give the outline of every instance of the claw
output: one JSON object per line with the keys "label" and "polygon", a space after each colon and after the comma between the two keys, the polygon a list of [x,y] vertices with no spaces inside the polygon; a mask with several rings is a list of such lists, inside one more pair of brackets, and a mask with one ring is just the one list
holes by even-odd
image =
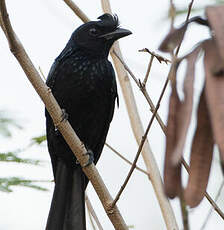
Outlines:
{"label": "claw", "polygon": [[93,163],[94,161],[94,155],[92,151],[93,150],[88,149],[86,153],[83,155],[89,155],[89,157],[88,162],[83,165],[82,167],[86,167]]}
{"label": "claw", "polygon": [[67,114],[65,109],[62,109],[61,122],[69,120],[68,119],[68,114]]}
{"label": "claw", "polygon": [[[67,121],[68,119],[68,115],[65,110],[66,109],[62,109],[61,119],[59,123],[64,122],[62,121]],[[58,129],[58,124],[55,124],[55,134],[56,136],[60,136],[61,134],[59,130]]]}

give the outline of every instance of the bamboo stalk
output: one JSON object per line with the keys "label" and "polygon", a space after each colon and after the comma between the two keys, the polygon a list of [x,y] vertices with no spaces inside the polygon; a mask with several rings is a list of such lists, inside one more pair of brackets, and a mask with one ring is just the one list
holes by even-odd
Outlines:
{"label": "bamboo stalk", "polygon": [[[165,195],[163,191],[163,185],[158,167],[149,144],[148,140],[146,140],[141,153],[144,161],[146,165],[147,171],[149,172],[151,181],[156,195],[163,215],[164,220],[168,229],[173,230],[178,228],[173,210],[171,206],[169,201]],[[139,146],[141,142],[141,137],[143,136],[144,132],[143,126],[141,122],[134,96],[130,81],[127,73],[123,66],[115,55],[111,51],[111,54],[117,73],[120,83],[122,91],[130,119],[132,130]],[[112,13],[110,5],[109,0],[101,0],[102,8],[105,13]],[[119,43],[117,42],[113,45],[113,49],[122,59],[122,55],[119,47]]]}
{"label": "bamboo stalk", "polygon": [[[55,125],[63,136],[78,160],[83,167],[88,160],[88,156],[85,154],[86,150],[83,144],[82,144],[67,120],[62,120],[62,111],[50,90],[43,81],[40,76],[26,52],[17,36],[14,31],[11,25],[5,3],[5,0],[0,0],[1,23],[7,39],[8,39],[9,45],[11,51],[14,55],[23,69],[29,80],[44,103],[47,109],[53,120]],[[84,172],[87,176],[91,182],[100,199],[107,214],[115,228],[119,230],[127,230],[128,228],[123,219],[119,211],[116,206],[111,209],[112,198],[107,189],[96,168],[94,164],[90,164],[89,166],[82,168]]]}

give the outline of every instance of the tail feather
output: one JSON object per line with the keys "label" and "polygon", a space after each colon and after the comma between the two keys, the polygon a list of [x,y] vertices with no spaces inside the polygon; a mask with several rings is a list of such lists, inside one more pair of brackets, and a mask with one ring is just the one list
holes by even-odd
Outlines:
{"label": "tail feather", "polygon": [[87,182],[86,178],[82,171],[81,167],[73,168],[68,167],[63,161],[58,161],[57,166],[55,182],[55,187],[53,196],[50,210],[47,222],[46,230],[86,230],[85,212],[85,208],[84,195]]}
{"label": "tail feather", "polygon": [[69,189],[70,193],[67,199],[66,215],[65,216],[64,226],[63,230],[84,230],[86,229],[85,210],[85,194],[86,182],[85,184],[86,178],[84,174],[83,175],[82,169],[79,167],[73,170],[72,182]]}

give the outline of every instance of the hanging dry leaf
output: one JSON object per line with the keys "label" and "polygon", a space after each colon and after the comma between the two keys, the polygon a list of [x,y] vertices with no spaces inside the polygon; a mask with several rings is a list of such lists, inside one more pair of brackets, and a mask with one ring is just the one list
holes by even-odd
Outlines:
{"label": "hanging dry leaf", "polygon": [[177,46],[181,43],[183,39],[188,26],[191,22],[195,22],[201,25],[208,26],[208,21],[198,16],[197,16],[190,19],[181,26],[180,27],[175,29],[171,29],[171,30],[162,42],[160,46],[159,45],[159,50],[163,51],[164,52],[170,52],[172,53]]}
{"label": "hanging dry leaf", "polygon": [[213,149],[213,140],[211,126],[207,106],[205,99],[205,94],[203,90],[200,100],[198,108],[197,119],[197,126],[196,131],[194,136],[191,150],[191,154],[188,183],[184,193],[184,197],[187,205],[191,207],[195,207],[200,203],[204,196],[208,182],[208,181],[212,159]]}
{"label": "hanging dry leaf", "polygon": [[224,66],[221,58],[219,54],[219,51],[214,40],[212,39],[205,44],[205,55],[204,60],[206,80],[205,89],[206,93],[206,97],[212,125],[213,133],[215,141],[219,148],[222,159],[224,159],[224,137],[223,133],[224,127]]}
{"label": "hanging dry leaf", "polygon": [[224,23],[224,5],[221,5],[217,6],[211,6],[206,8],[206,12],[209,22],[210,25],[215,35],[215,40],[218,47],[219,52],[222,59],[224,61]]}
{"label": "hanging dry leaf", "polygon": [[180,107],[178,108],[178,112],[176,116],[177,121],[178,139],[172,155],[172,163],[175,165],[179,163],[183,154],[183,151],[186,140],[186,138],[191,119],[192,110],[193,104],[193,97],[194,83],[195,63],[198,56],[199,52],[201,49],[201,45],[200,45],[194,49],[190,54],[186,56],[187,62],[187,69],[184,81],[184,101],[180,103]]}
{"label": "hanging dry leaf", "polygon": [[163,41],[158,49],[164,52],[173,52],[173,51],[180,43],[183,40],[187,27],[188,24],[186,23],[181,27],[177,29],[172,29]]}
{"label": "hanging dry leaf", "polygon": [[223,133],[224,127],[224,40],[223,36],[224,32],[224,6],[217,7],[208,7],[206,11],[208,17],[208,21],[199,17],[195,17],[189,20],[180,27],[169,32],[159,48],[161,51],[173,53],[174,49],[180,44],[183,39],[189,23],[193,22],[210,27],[214,33],[214,38],[204,41],[190,54],[177,60],[178,64],[186,58],[188,63],[184,84],[184,99],[182,103],[178,97],[175,82],[176,78],[173,79],[172,92],[170,99],[167,132],[166,154],[165,158],[164,179],[165,193],[171,198],[181,194],[181,166],[180,164],[191,118],[193,102],[193,89],[195,66],[196,59],[201,48],[205,50],[204,62],[206,79],[205,83],[205,87],[200,99],[197,118],[198,118],[197,126],[191,149],[191,155],[188,184],[184,192],[184,196],[186,203],[192,207],[196,206],[200,203],[204,196],[208,182],[212,159],[214,141],[218,145],[221,157],[221,162],[224,162],[224,137]]}
{"label": "hanging dry leaf", "polygon": [[171,160],[172,158],[173,151],[175,147],[177,140],[178,136],[177,131],[177,118],[176,118],[180,104],[180,102],[176,89],[176,81],[175,83],[176,75],[176,68],[173,72],[172,81],[172,92],[170,98],[169,107],[169,111],[167,127],[166,151],[165,159],[164,174],[164,186],[166,195],[170,198],[173,198],[178,195],[181,190],[181,164],[177,165],[173,165]]}

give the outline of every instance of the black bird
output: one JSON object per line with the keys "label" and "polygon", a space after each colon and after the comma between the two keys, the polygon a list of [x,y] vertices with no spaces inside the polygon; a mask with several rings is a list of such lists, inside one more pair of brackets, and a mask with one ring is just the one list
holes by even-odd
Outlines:
{"label": "black bird", "polygon": [[[46,82],[59,104],[66,112],[68,120],[78,136],[85,146],[89,153],[93,152],[94,163],[96,164],[101,154],[112,118],[114,111],[115,101],[118,96],[114,70],[111,64],[108,60],[109,51],[114,41],[131,33],[130,31],[119,27],[118,19],[116,15],[104,14],[98,18],[98,21],[92,21],[84,24],[75,30],[63,51],[56,59],[51,68]],[[76,159],[72,152],[60,133],[55,127],[50,116],[46,110],[46,121],[48,148],[50,154],[55,182],[55,187],[46,228],[48,230],[86,230],[85,215],[84,194],[88,181]]]}

